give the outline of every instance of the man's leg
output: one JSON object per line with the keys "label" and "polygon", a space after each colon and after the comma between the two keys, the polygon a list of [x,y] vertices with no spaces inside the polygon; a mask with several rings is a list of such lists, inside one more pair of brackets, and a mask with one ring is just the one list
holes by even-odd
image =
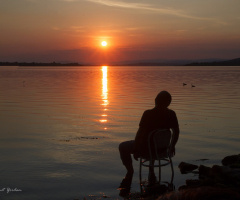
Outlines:
{"label": "man's leg", "polygon": [[[149,186],[151,186],[155,184],[157,180],[156,175],[155,177],[154,167],[149,167],[149,172],[148,176]],[[155,160],[153,160],[151,164],[154,166]]]}
{"label": "man's leg", "polygon": [[130,140],[132,141],[128,141],[120,143],[119,148],[120,156],[123,164],[126,168],[127,169],[127,173],[126,176],[132,176],[132,175],[134,171],[132,163],[132,159],[131,154],[133,154],[134,144],[134,140]]}

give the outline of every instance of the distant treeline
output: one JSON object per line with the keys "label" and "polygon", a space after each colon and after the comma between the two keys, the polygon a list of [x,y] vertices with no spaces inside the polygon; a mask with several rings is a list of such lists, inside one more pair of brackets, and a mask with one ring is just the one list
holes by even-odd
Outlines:
{"label": "distant treeline", "polygon": [[208,62],[198,62],[187,64],[185,65],[188,66],[240,66],[240,58],[235,59],[222,61]]}
{"label": "distant treeline", "polygon": [[[145,61],[128,63],[127,62],[123,64],[117,63],[109,63],[110,66],[170,66],[168,65],[175,66],[184,66],[182,65],[189,66],[240,66],[240,58],[238,58],[236,59],[221,61],[201,62],[195,62],[187,64],[184,64],[188,62],[186,61],[185,63],[178,61],[179,62],[174,61],[176,62],[167,61],[169,62],[153,62],[149,61],[143,62]],[[0,66],[30,66],[28,67],[35,66],[98,66],[102,64],[85,64],[85,65],[74,62],[72,63],[61,63],[53,62],[49,63],[29,62],[0,62]]]}
{"label": "distant treeline", "polygon": [[82,66],[81,64],[77,63],[64,63],[66,64],[54,62],[49,63],[45,63],[31,62],[30,63],[26,62],[0,62],[0,66]]}

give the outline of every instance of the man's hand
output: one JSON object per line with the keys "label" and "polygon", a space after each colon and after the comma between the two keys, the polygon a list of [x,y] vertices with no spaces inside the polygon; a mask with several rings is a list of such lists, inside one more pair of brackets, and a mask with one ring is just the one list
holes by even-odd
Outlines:
{"label": "man's hand", "polygon": [[133,156],[136,161],[138,161],[139,155],[138,153],[134,153]]}
{"label": "man's hand", "polygon": [[172,147],[170,153],[171,156],[173,157],[175,154],[175,147]]}

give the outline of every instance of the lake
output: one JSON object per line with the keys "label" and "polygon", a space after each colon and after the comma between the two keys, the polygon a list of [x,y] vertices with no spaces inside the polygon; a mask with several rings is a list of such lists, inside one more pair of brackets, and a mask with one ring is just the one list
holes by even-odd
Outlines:
{"label": "lake", "polygon": [[[171,93],[173,99],[170,108],[176,112],[180,127],[180,136],[176,148],[176,154],[173,159],[175,172],[174,183],[176,189],[185,183],[186,178],[197,178],[194,174],[181,175],[177,166],[182,160],[193,164],[210,166],[221,163],[221,159],[226,156],[239,153],[240,131],[240,67],[186,67],[182,66],[136,67],[95,66],[93,67],[0,67],[0,161],[0,198],[4,200],[21,199],[27,200],[38,199],[44,200],[55,199],[59,200],[88,199],[99,199],[105,195],[113,199],[121,199],[117,189],[125,174],[125,170],[119,157],[118,146],[120,142],[134,139],[142,115],[144,110],[153,108],[156,95],[162,90],[166,90]],[[140,192],[138,172],[139,164],[136,160],[134,164],[135,172],[132,185],[132,192]],[[170,179],[170,167],[163,167],[163,179]],[[196,87],[191,87],[192,83]],[[199,159],[209,159],[204,161]]]}

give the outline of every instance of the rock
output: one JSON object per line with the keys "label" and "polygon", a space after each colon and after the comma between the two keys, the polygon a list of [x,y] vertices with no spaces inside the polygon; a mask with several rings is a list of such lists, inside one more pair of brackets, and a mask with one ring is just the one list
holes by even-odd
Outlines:
{"label": "rock", "polygon": [[216,181],[221,182],[225,184],[232,185],[235,187],[240,187],[240,169],[234,169],[229,167],[223,166],[214,165],[212,168],[212,173]]}
{"label": "rock", "polygon": [[177,189],[180,190],[178,191],[186,189],[199,187],[206,186],[215,186],[215,182],[211,179],[209,178],[205,178],[207,179],[195,179],[197,180],[187,179],[186,181],[186,185],[181,186]]}
{"label": "rock", "polygon": [[199,177],[201,178],[206,177],[210,177],[211,175],[211,168],[209,167],[203,166],[205,165],[200,165],[199,168]]}
{"label": "rock", "polygon": [[[158,200],[240,200],[240,153],[239,155],[227,156],[222,161],[223,166],[218,165],[214,165],[211,167],[209,167],[202,165],[199,166],[199,180],[194,180],[190,179],[186,180],[186,185],[181,186],[178,188],[178,192],[173,192],[167,193],[159,197]],[[182,174],[185,173],[190,172],[198,168],[198,166],[184,162],[181,162],[178,166]]]}
{"label": "rock", "polygon": [[240,154],[236,155],[227,156],[222,160],[222,164],[225,166],[236,167],[240,167]]}
{"label": "rock", "polygon": [[197,180],[187,179],[186,181],[186,185],[189,187],[193,187],[200,186],[202,185],[202,181],[201,180]]}
{"label": "rock", "polygon": [[188,186],[184,185],[180,186],[178,189],[179,191],[182,190],[188,189]]}
{"label": "rock", "polygon": [[207,186],[208,187],[187,188],[189,189],[180,190],[179,192],[172,192],[165,195],[159,197],[157,200],[239,200],[240,198],[240,194],[236,191],[230,188],[215,187],[211,187]]}
{"label": "rock", "polygon": [[182,174],[184,174],[192,171],[198,168],[198,166],[196,165],[183,162],[181,162],[178,166]]}
{"label": "rock", "polygon": [[145,195],[149,195],[149,193],[152,197],[152,195],[156,195],[158,196],[164,194],[169,191],[169,189],[166,185],[162,184],[156,184],[150,187],[146,187],[145,190]]}
{"label": "rock", "polygon": [[201,165],[199,168],[199,178],[202,180],[204,180],[204,185],[221,185],[230,186],[234,188],[240,187],[240,169],[236,169],[225,166],[214,165],[212,168]]}

